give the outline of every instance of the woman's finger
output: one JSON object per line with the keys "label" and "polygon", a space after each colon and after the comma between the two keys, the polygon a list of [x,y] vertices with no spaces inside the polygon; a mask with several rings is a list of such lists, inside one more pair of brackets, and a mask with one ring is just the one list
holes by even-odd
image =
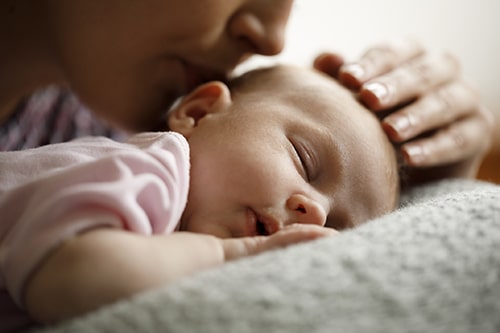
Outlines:
{"label": "woman's finger", "polygon": [[367,50],[359,60],[342,66],[339,72],[339,80],[345,85],[350,88],[359,89],[363,83],[388,72],[408,61],[423,54],[424,50],[421,44],[416,40],[412,38],[405,38],[391,41],[381,44]]}
{"label": "woman's finger", "polygon": [[470,116],[462,119],[453,123],[448,126],[437,131],[432,136],[412,141],[405,144],[400,148],[406,164],[413,167],[429,167],[450,164],[472,160],[480,161],[491,145],[491,136],[493,123],[489,121],[489,117],[477,116]]}
{"label": "woman's finger", "polygon": [[445,83],[456,79],[460,71],[460,66],[456,58],[447,53],[430,53],[412,60],[396,69],[363,84],[360,92],[360,96],[363,102],[371,109],[375,111],[384,110],[404,103],[419,97]]}
{"label": "woman's finger", "polygon": [[323,53],[318,55],[314,61],[313,66],[316,69],[334,78],[337,78],[341,67],[345,63],[344,58],[340,54],[334,53]]}
{"label": "woman's finger", "polygon": [[389,115],[383,119],[382,125],[391,140],[395,142],[401,142],[406,141],[431,130],[446,126],[456,120],[473,113],[479,112],[479,95],[475,89],[464,81],[455,81],[450,84],[445,85],[434,91],[426,95],[405,107]]}

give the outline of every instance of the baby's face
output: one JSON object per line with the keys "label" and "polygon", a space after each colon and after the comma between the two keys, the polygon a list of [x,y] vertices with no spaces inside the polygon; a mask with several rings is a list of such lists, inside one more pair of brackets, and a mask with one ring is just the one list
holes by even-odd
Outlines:
{"label": "baby's face", "polygon": [[47,8],[51,23],[50,28],[55,37],[48,42],[55,50],[55,57],[60,61],[62,74],[86,104],[106,118],[132,130],[148,130],[158,123],[164,113],[178,97],[184,94],[203,81],[220,79],[251,54],[259,53],[268,55],[279,53],[283,46],[285,28],[293,0],[272,0],[272,6],[268,0],[209,0],[54,0]]}
{"label": "baby's face", "polygon": [[273,233],[284,226],[295,223],[313,223],[339,229],[350,228],[393,209],[396,205],[398,184],[396,163],[393,149],[374,116],[354,100],[350,93],[330,79],[309,70],[283,67],[255,73],[255,82],[250,80],[232,95],[231,103],[221,111],[201,120],[189,138],[191,150],[191,187],[187,206],[181,222],[181,229],[224,237],[234,237]]}

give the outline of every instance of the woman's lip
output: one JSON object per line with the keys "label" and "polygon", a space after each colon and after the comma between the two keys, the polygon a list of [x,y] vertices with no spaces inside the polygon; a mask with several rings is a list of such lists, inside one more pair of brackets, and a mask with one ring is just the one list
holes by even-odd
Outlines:
{"label": "woman's lip", "polygon": [[185,88],[186,92],[188,92],[192,90],[196,87],[200,85],[203,81],[197,70],[192,66],[188,64],[184,63],[183,64],[185,76]]}
{"label": "woman's lip", "polygon": [[183,65],[185,74],[185,85],[186,93],[194,89],[205,82],[218,80],[219,81],[226,81],[227,75],[213,71],[205,69],[203,67],[184,62],[183,61]]}

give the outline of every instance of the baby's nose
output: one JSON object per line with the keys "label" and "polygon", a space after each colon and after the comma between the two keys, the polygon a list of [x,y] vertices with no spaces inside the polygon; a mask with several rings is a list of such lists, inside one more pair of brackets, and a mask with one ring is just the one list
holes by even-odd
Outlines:
{"label": "baby's nose", "polygon": [[322,226],[324,226],[326,222],[327,213],[322,205],[317,201],[307,197],[301,194],[294,194],[287,200],[286,205],[289,211],[290,216],[289,220],[287,224],[299,223],[304,224],[316,224]]}

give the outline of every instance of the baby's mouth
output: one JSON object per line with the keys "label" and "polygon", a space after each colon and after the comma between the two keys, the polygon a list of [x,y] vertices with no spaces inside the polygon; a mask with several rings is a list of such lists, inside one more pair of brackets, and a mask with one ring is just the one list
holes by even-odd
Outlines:
{"label": "baby's mouth", "polygon": [[278,231],[282,228],[280,223],[276,220],[270,216],[265,216],[260,214],[253,209],[249,208],[248,210],[249,222],[248,222],[253,235],[263,236],[267,236],[272,234]]}
{"label": "baby's mouth", "polygon": [[256,231],[257,235],[264,236],[268,236],[269,234],[268,230],[266,229],[266,225],[262,222],[258,220],[256,222]]}
{"label": "baby's mouth", "polygon": [[268,235],[268,233],[265,224],[259,218],[257,214],[253,209],[249,208],[247,208],[247,213],[246,211],[247,218],[247,222],[245,235],[248,236],[255,236]]}

